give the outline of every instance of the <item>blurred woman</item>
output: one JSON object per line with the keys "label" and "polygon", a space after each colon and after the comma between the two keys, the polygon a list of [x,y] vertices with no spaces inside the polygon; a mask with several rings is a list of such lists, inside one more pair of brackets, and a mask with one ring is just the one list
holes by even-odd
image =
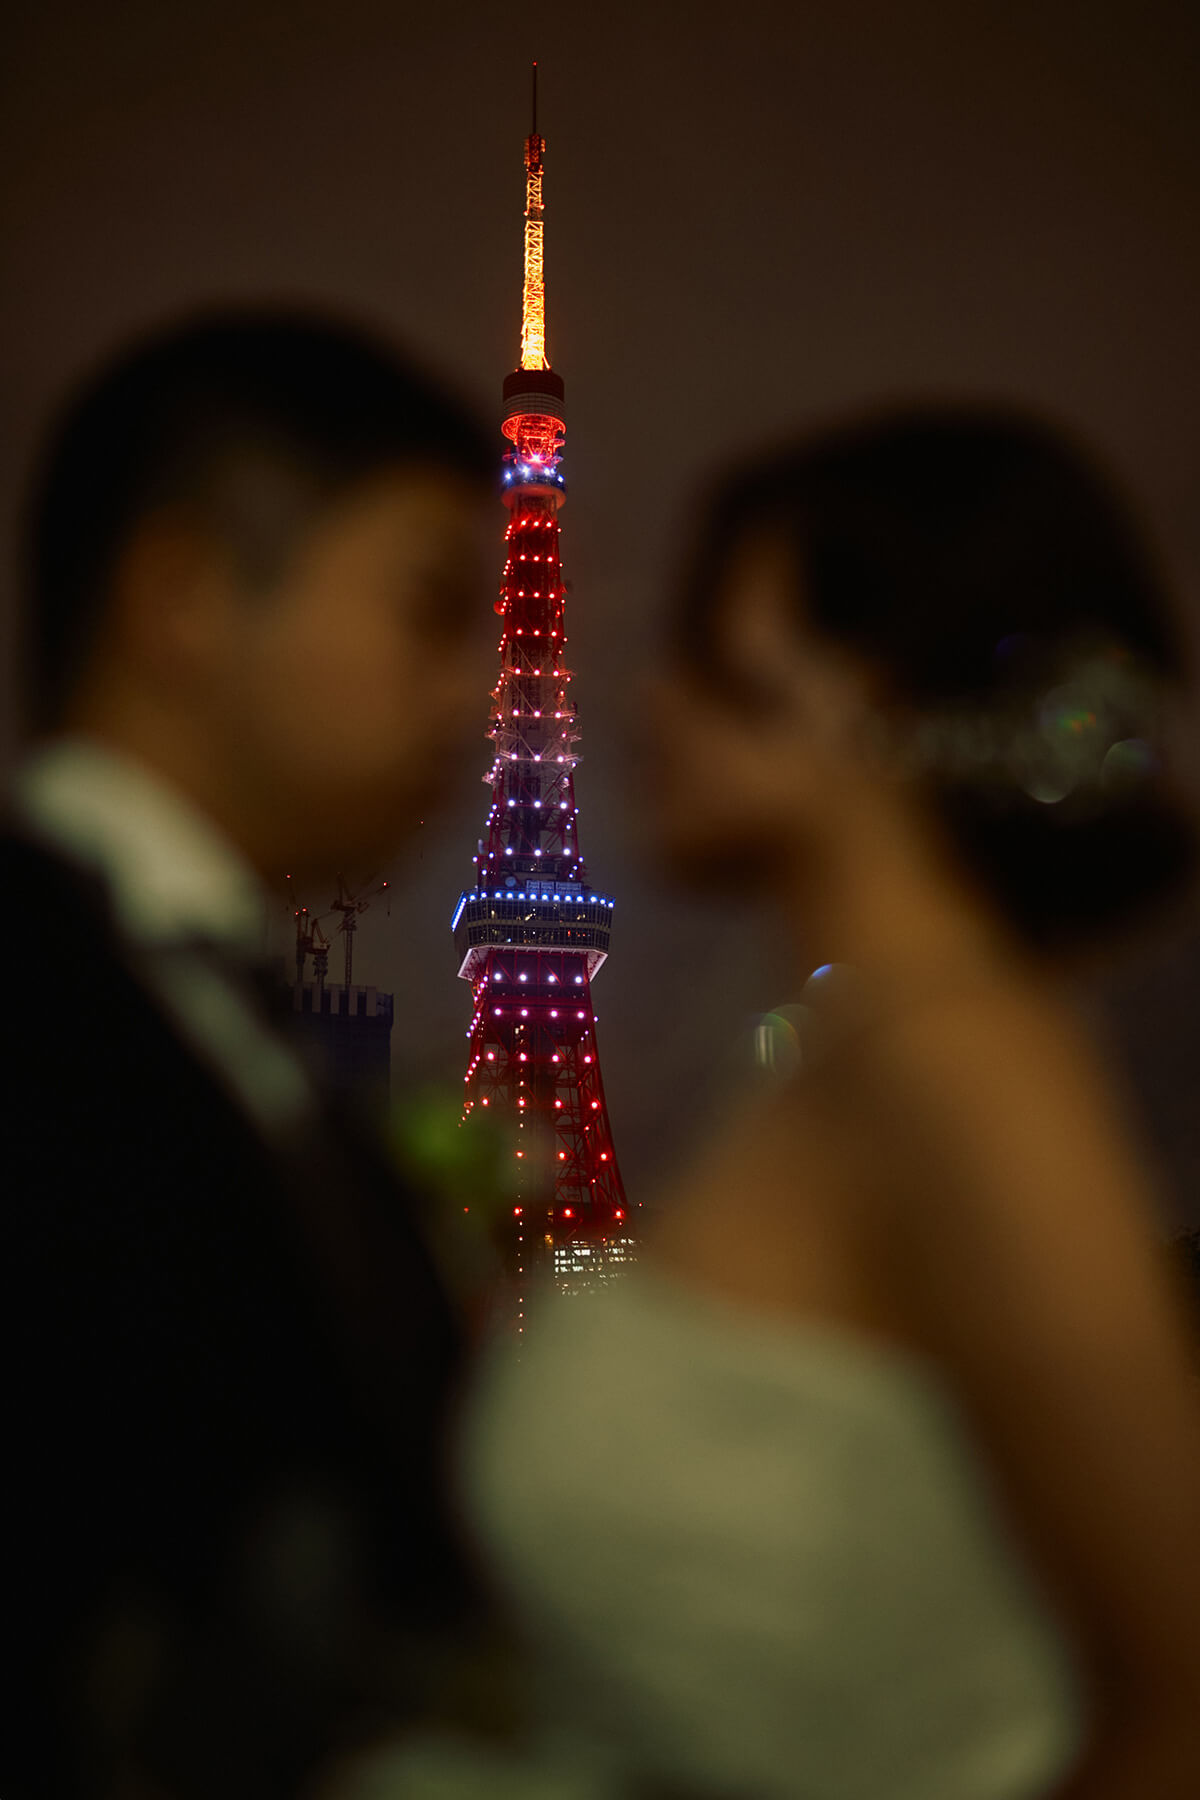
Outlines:
{"label": "blurred woman", "polygon": [[926,407],[866,420],[735,471],[711,495],[676,623],[674,669],[655,695],[654,830],[677,875],[756,891],[791,947],[800,1069],[726,1119],[664,1196],[661,1225],[638,1271],[600,1298],[547,1307],[516,1360],[497,1362],[476,1403],[468,1459],[477,1523],[541,1657],[541,1712],[625,1793],[870,1800],[1181,1800],[1200,1791],[1200,1434],[1187,1331],[1160,1271],[1145,1181],[1106,1080],[1059,991],[1072,957],[1179,888],[1192,871],[1192,836],[1170,784],[1166,750],[1181,661],[1160,581],[1121,502],[1086,458],[1042,425],[1005,413]]}

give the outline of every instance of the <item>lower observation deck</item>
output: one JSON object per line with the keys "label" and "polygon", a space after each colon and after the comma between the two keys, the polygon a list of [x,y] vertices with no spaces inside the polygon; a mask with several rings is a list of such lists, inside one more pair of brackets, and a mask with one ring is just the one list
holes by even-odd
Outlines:
{"label": "lower observation deck", "polygon": [[452,922],[455,944],[461,960],[458,976],[472,982],[483,973],[490,950],[507,946],[580,953],[586,958],[588,979],[592,980],[606,958],[609,946],[613,902],[590,893],[570,894],[509,890],[494,894],[472,893],[461,896]]}

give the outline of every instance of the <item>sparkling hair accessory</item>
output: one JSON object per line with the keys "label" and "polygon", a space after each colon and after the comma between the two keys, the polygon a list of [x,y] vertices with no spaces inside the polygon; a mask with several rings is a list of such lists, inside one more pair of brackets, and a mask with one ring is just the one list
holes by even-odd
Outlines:
{"label": "sparkling hair accessory", "polygon": [[1023,638],[1004,640],[996,649],[1002,693],[879,723],[876,747],[891,771],[905,777],[927,777],[956,786],[989,790],[998,803],[1068,806],[1071,811],[1099,812],[1135,799],[1162,767],[1167,705],[1163,684],[1150,677],[1125,647],[1111,642],[1052,653],[1048,646]]}

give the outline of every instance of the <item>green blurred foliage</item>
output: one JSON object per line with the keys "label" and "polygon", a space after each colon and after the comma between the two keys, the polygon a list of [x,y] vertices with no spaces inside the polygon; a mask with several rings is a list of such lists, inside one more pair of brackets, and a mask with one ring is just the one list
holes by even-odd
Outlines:
{"label": "green blurred foliage", "polygon": [[472,1293],[494,1280],[499,1272],[499,1230],[515,1195],[515,1163],[501,1121],[477,1110],[464,1121],[461,1088],[431,1084],[410,1089],[392,1100],[387,1122],[387,1142],[401,1177],[419,1200],[429,1241],[455,1291]]}

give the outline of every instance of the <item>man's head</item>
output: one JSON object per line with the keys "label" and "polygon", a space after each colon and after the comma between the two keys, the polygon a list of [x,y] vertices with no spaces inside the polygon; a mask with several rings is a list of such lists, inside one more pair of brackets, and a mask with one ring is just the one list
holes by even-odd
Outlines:
{"label": "man's head", "polygon": [[402,839],[457,765],[485,690],[482,509],[492,457],[482,430],[453,400],[385,345],[342,325],[290,312],[209,315],[141,341],[91,379],[70,402],[52,441],[30,506],[27,637],[35,722],[40,731],[87,730],[137,755],[188,790],[269,874],[304,866],[327,869],[385,856]]}

